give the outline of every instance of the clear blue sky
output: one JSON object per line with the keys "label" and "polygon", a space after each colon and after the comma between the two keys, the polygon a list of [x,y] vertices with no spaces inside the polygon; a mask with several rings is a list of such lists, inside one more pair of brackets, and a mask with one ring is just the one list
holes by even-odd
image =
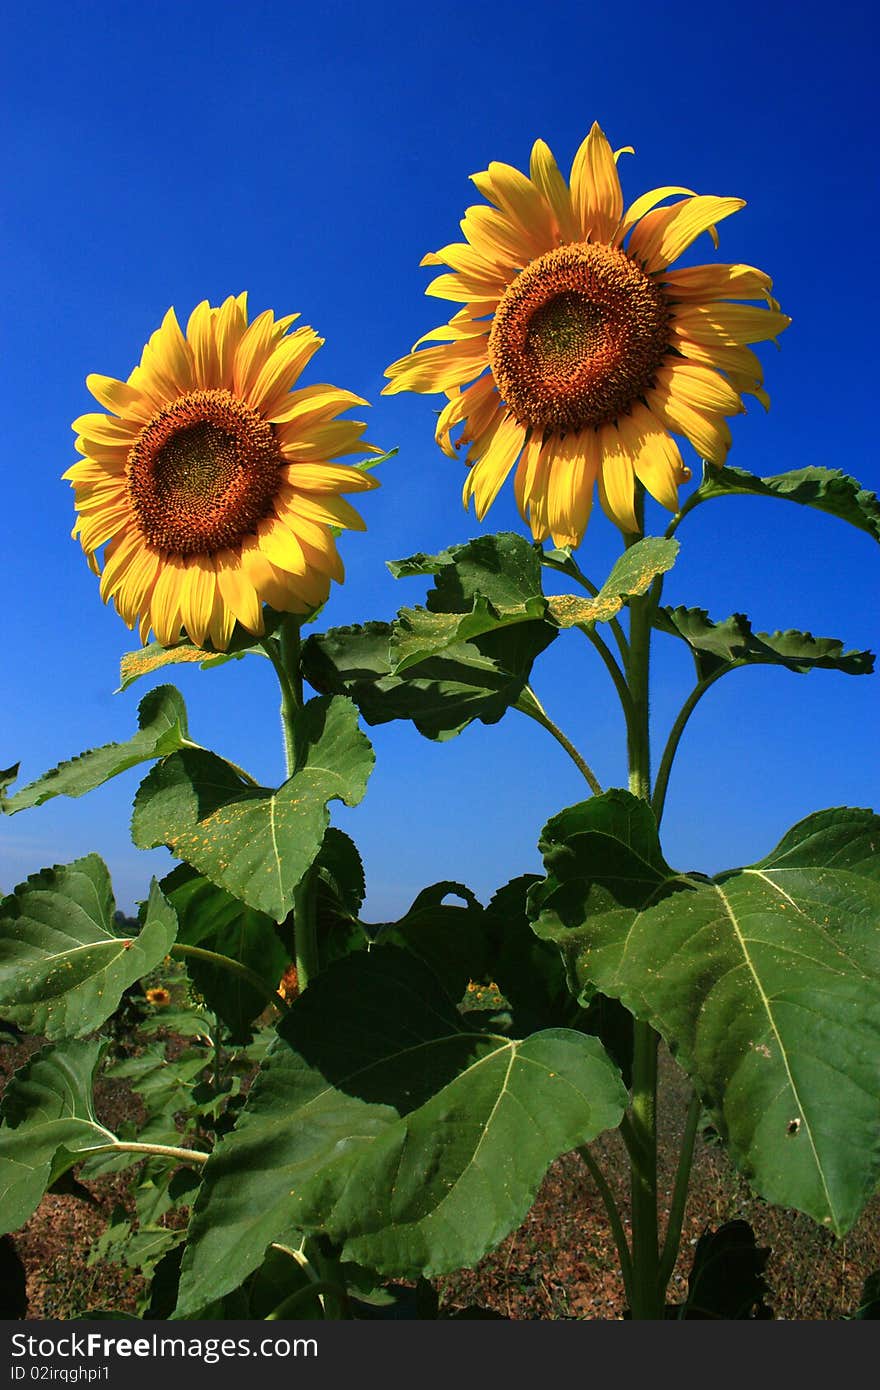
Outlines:
{"label": "clear blue sky", "polygon": [[[23,780],[94,743],[129,736],[145,683],[115,695],[119,657],[138,643],[98,597],[97,584],[72,540],[72,494],[59,475],[74,459],[69,421],[92,407],[83,382],[90,370],[125,377],[170,303],[184,319],[197,301],[249,289],[253,310],[299,311],[327,340],[307,379],[334,381],[372,400],[370,438],[400,451],[362,507],[370,531],[343,539],[348,582],[335,592],[322,626],[383,617],[423,598],[424,581],[392,581],[383,560],[520,525],[508,488],[482,527],[460,509],[461,470],[433,445],[434,397],[379,397],[385,366],[440,320],[443,304],[423,298],[422,253],[456,239],[464,207],[480,199],[466,177],[496,158],[525,168],[533,139],[542,135],[565,166],[595,118],[615,145],[636,146],[621,168],[628,197],[666,182],[747,199],[748,208],[722,225],[720,258],[764,267],[793,323],[776,349],[762,350],[773,407],[735,420],[731,462],[765,474],[812,463],[846,468],[874,491],[880,487],[875,404],[877,371],[876,21],[866,3],[741,5],[445,4],[153,3],[14,6],[4,18],[3,145],[3,711],[0,766],[21,759]],[[667,856],[682,868],[720,869],[764,854],[792,822],[822,805],[880,805],[878,678],[757,669],[732,674],[706,698],[691,726],[671,785],[665,823]],[[546,817],[583,796],[577,772],[537,727],[513,713],[495,727],[473,726],[449,745],[430,744],[406,724],[371,730],[378,762],[364,805],[333,817],[362,847],[372,916],[396,915],[426,883],[462,879],[484,897],[513,874],[540,867],[534,845]],[[795,626],[880,649],[880,549],[865,535],[803,508],[735,498],[706,507],[682,527],[683,553],[667,585],[667,601],[749,613],[758,629]],[[130,907],[170,858],[132,849],[127,827],[136,772],[79,801],[59,800],[0,824],[0,883],[6,891],[30,871],[96,849],[110,863],[121,906]],[[282,757],[269,664],[252,659],[212,672],[179,674],[196,739],[280,782]],[[608,785],[625,781],[623,735],[605,674],[585,642],[561,637],[536,669],[535,688]],[[668,641],[657,663],[656,726],[665,728],[689,686],[690,661]],[[599,582],[617,553],[617,535],[597,510],[579,560]],[[712,259],[708,238],[691,259]]]}

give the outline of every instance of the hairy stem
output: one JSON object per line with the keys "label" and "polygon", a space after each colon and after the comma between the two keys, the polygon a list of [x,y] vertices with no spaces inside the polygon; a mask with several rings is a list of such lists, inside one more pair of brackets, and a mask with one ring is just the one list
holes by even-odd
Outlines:
{"label": "hairy stem", "polygon": [[670,1210],[658,1274],[658,1295],[665,1302],[666,1290],[677,1260],[686,1205],[696,1136],[701,1112],[701,1105],[696,1095],[692,1094],[687,1114]]}
{"label": "hairy stem", "polygon": [[587,782],[592,792],[596,795],[602,794],[602,787],[592,770],[575,747],[564,733],[552,720],[531,688],[526,686],[515,706],[520,711],[533,719],[548,731],[566,752]]}
{"label": "hairy stem", "polygon": [[158,1144],[123,1141],[118,1141],[80,1151],[84,1159],[100,1154],[109,1153],[131,1153],[145,1156],[162,1157],[179,1162],[200,1165],[207,1162],[209,1155],[199,1151]]}

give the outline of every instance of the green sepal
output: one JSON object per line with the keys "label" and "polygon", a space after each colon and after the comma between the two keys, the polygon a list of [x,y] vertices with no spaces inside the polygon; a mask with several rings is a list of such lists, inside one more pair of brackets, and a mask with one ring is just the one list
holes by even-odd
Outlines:
{"label": "green sepal", "polygon": [[0,797],[0,810],[9,815],[39,805],[56,796],[62,795],[77,798],[102,785],[110,779],[143,762],[162,758],[189,744],[186,710],[182,695],[173,685],[162,685],[145,694],[138,708],[138,732],[125,742],[110,744],[84,752],[73,759],[62,763],[10,797]]}
{"label": "green sepal", "polygon": [[0,1016],[26,1031],[54,1039],[85,1036],[103,1024],[115,1011],[125,990],[153,969],[169,953],[177,931],[176,913],[153,881],[141,929],[135,934],[117,919],[109,872],[99,856],[91,854],[66,866],[49,867],[35,874],[0,903]]}

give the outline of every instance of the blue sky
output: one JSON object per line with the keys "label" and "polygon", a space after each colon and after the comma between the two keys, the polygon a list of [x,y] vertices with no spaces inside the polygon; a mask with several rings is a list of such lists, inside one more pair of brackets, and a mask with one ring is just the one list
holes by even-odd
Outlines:
{"label": "blue sky", "polygon": [[[92,406],[83,381],[91,370],[125,378],[170,303],[184,320],[195,303],[248,289],[253,310],[299,311],[327,340],[307,379],[333,381],[370,399],[370,439],[400,451],[362,506],[370,530],[342,541],[348,581],[335,591],[321,626],[386,617],[424,597],[424,581],[394,582],[382,562],[520,524],[508,489],[481,526],[460,508],[461,469],[433,445],[434,397],[380,398],[384,367],[441,320],[443,304],[423,298],[422,253],[456,239],[463,208],[479,199],[467,176],[497,158],[525,168],[533,139],[542,135],[565,168],[595,118],[614,144],[637,148],[621,167],[627,197],[666,182],[747,199],[748,207],[722,225],[720,258],[767,269],[793,326],[762,354],[773,407],[735,420],[731,462],[763,474],[815,463],[847,469],[874,491],[880,486],[876,439],[876,128],[873,61],[878,35],[867,5],[835,5],[775,3],[761,14],[731,5],[462,4],[423,8],[409,4],[155,3],[35,5],[10,11],[4,23],[3,143],[5,528],[1,766],[21,759],[23,780],[84,748],[131,734],[143,685],[115,695],[119,657],[138,643],[98,597],[97,584],[70,536],[72,497],[59,475],[74,459],[69,421]],[[794,820],[823,805],[880,805],[877,679],[756,669],[732,674],[710,693],[690,726],[670,788],[665,825],[666,856],[681,867],[712,871],[765,854]],[[578,773],[538,727],[515,714],[440,746],[399,724],[370,731],[378,761],[364,805],[333,815],[362,848],[374,918],[398,914],[422,886],[442,878],[464,881],[485,898],[510,876],[540,867],[534,844],[548,815],[583,797]],[[682,555],[666,586],[666,601],[748,613],[757,628],[798,627],[879,649],[878,549],[868,536],[800,507],[734,498],[705,507],[681,527]],[[128,774],[82,801],[57,800],[0,824],[0,883],[5,891],[33,870],[95,849],[110,863],[120,904],[129,908],[171,859],[131,848],[127,820],[139,774]],[[179,675],[195,737],[277,784],[283,770],[269,664],[251,658],[214,672]],[[623,733],[606,674],[578,634],[558,640],[537,666],[533,685],[607,786],[625,782]],[[689,660],[664,642],[656,660],[655,723],[662,733],[690,686]],[[597,509],[578,559],[601,582],[620,541]],[[713,258],[707,237],[690,260]]]}

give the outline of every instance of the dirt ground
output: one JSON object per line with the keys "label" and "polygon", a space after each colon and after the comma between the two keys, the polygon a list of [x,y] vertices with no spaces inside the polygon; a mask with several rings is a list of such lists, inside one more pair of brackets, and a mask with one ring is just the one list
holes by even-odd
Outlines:
{"label": "dirt ground", "polygon": [[[569,1153],[552,1165],[525,1223],[474,1269],[461,1271],[438,1282],[444,1304],[484,1304],[509,1319],[618,1319],[625,1306],[613,1243],[601,1200],[579,1156]],[[752,1224],[760,1244],[772,1247],[768,1266],[769,1302],[778,1319],[839,1319],[856,1310],[865,1276],[880,1267],[880,1198],[873,1201],[845,1240],[839,1241],[801,1214],[770,1207],[755,1197],[733,1171],[720,1147],[698,1140],[681,1254],[669,1295],[673,1302],[684,1296],[692,1250],[703,1230],[740,1216]],[[88,1182],[89,1197],[48,1194],[32,1218],[12,1239],[28,1274],[29,1318],[70,1318],[97,1307],[135,1313],[144,1287],[139,1273],[104,1261],[89,1266],[88,1257],[118,1204],[127,1200],[124,1174]],[[685,1078],[667,1057],[662,1062],[663,1110],[660,1135],[661,1191],[669,1198],[687,1102]],[[96,1097],[99,1116],[112,1126],[136,1114],[138,1101],[121,1082],[103,1083]],[[617,1197],[625,1202],[625,1173],[622,1148],[616,1134],[599,1139],[592,1147]],[[0,1085],[38,1044],[30,1041],[0,1048]]]}

